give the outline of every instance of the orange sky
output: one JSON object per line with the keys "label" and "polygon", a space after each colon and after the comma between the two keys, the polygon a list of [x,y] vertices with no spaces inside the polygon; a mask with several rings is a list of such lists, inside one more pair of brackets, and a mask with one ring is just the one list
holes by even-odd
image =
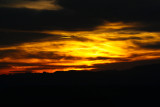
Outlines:
{"label": "orange sky", "polygon": [[74,70],[92,70],[97,69],[93,66],[96,64],[119,63],[120,62],[130,62],[142,60],[147,60],[160,58],[160,50],[152,48],[146,47],[149,45],[153,45],[159,42],[160,38],[160,32],[152,32],[140,31],[132,30],[131,28],[135,27],[140,25],[137,23],[124,23],[120,22],[114,23],[109,23],[107,22],[102,25],[97,27],[91,31],[41,31],[41,33],[51,34],[54,36],[38,40],[34,42],[23,43],[15,46],[0,47],[0,51],[12,51],[5,54],[6,55],[0,59],[0,63],[5,63],[8,67],[1,69],[1,73],[7,73],[11,71],[24,71],[43,72],[43,71],[52,72],[63,70],[63,71]]}

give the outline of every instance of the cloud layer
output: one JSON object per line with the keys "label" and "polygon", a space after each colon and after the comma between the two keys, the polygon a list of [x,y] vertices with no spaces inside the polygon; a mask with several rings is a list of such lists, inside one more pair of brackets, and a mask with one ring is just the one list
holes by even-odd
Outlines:
{"label": "cloud layer", "polygon": [[100,69],[101,64],[107,70],[107,65],[115,63],[127,63],[137,61],[159,59],[160,49],[160,14],[159,16],[160,8],[160,0],[112,0],[113,1],[105,0],[26,0],[0,0],[0,37],[1,35],[0,44],[0,59],[1,67],[0,65],[1,72],[6,72],[14,70],[17,71],[27,71],[41,72],[45,70],[49,72],[53,72],[57,70],[87,70]]}

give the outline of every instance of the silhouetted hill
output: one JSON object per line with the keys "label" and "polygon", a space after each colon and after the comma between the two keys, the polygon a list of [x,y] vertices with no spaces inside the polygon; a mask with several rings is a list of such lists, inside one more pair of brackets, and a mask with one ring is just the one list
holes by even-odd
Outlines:
{"label": "silhouetted hill", "polygon": [[49,74],[49,73],[38,74],[34,73],[17,74],[3,75],[0,76],[0,86],[1,96],[4,100],[1,100],[5,105],[10,104],[15,105],[19,104],[25,106],[31,106],[35,105],[38,106],[43,105],[48,107],[49,105],[53,106],[56,104],[68,106],[73,106],[77,105],[86,106],[91,106],[95,105],[100,106],[104,105],[110,107],[142,107],[148,105],[154,107],[159,105],[159,99],[160,91],[159,93],[160,85],[160,69],[159,64],[155,64],[151,65],[148,65],[136,67],[135,68],[123,71],[101,71],[97,72],[81,71],[71,71],[65,72],[61,71]]}

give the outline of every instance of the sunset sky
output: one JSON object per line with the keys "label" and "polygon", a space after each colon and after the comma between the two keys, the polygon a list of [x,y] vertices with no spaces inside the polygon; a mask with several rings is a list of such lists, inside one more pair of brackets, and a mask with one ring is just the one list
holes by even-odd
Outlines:
{"label": "sunset sky", "polygon": [[0,68],[0,74],[6,74],[17,71],[22,72],[27,72],[29,71],[37,73],[41,73],[45,71],[51,73],[57,71],[80,70],[86,70],[97,71],[118,69],[116,70],[126,69],[140,65],[146,64],[159,63],[160,61],[160,0],[1,0],[0,3]]}

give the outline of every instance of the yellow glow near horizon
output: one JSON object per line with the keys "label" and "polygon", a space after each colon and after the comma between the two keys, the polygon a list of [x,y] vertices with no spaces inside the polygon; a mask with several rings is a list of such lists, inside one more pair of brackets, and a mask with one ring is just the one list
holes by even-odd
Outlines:
{"label": "yellow glow near horizon", "polygon": [[[26,43],[16,46],[6,47],[0,48],[0,51],[4,50],[8,50],[11,49],[23,51],[22,53],[17,53],[17,56],[21,54],[21,58],[11,58],[10,56],[0,59],[0,62],[9,62],[16,63],[14,62],[23,63],[35,63],[41,65],[56,66],[55,68],[51,70],[47,70],[47,67],[46,69],[47,71],[52,72],[57,70],[61,70],[65,71],[70,70],[90,70],[94,69],[94,64],[115,63],[119,62],[144,60],[151,59],[160,58],[160,50],[148,49],[142,48],[135,44],[136,43],[140,43],[144,44],[153,43],[159,42],[160,38],[160,33],[158,32],[149,32],[129,30],[124,30],[124,28],[128,28],[136,26],[136,24],[125,24],[121,22],[117,23],[110,23],[99,26],[94,30],[92,31],[44,31],[41,33],[53,34],[53,37],[45,38],[41,40],[38,41],[40,42],[32,42]],[[44,56],[43,54],[39,54],[44,58],[31,58],[27,57],[28,54],[37,55],[41,52],[46,53],[50,53],[50,56]],[[34,70],[33,71],[39,72],[42,70]],[[61,66],[61,68],[56,68],[57,66]],[[88,68],[86,67],[79,67],[82,66],[88,66]],[[58,34],[58,38],[54,36]]]}

